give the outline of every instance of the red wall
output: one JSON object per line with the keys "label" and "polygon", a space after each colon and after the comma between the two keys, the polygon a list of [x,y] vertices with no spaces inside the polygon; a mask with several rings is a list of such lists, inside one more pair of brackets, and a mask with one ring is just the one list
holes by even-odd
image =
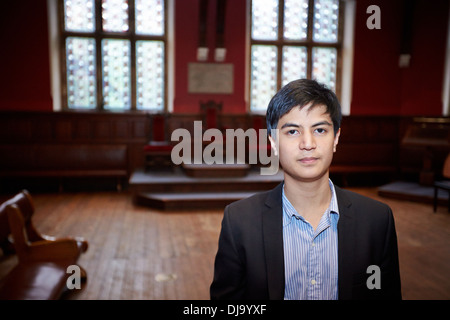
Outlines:
{"label": "red wall", "polygon": [[444,77],[444,73],[445,53],[447,38],[449,7],[449,0],[444,0],[432,1],[422,0],[417,2],[417,7],[415,8],[414,17],[411,66],[409,68],[402,70],[401,79],[401,108],[400,113],[406,115],[442,115],[442,92]]}
{"label": "red wall", "polygon": [[[398,61],[401,47],[405,0],[357,0],[354,53],[353,95],[350,114],[361,115],[442,115],[442,93],[444,64],[449,8],[449,0],[417,0],[413,17],[411,52],[411,65],[407,68],[399,68]],[[50,93],[50,82],[46,0],[4,1],[0,21],[0,42],[2,46],[0,53],[0,110],[52,110],[52,101]],[[191,113],[200,111],[200,102],[212,99],[223,102],[224,113],[246,113],[245,95],[246,25],[246,0],[227,0],[225,43],[227,50],[226,63],[232,63],[234,67],[234,93],[229,95],[188,94],[187,89],[187,71],[188,63],[197,61],[199,0],[174,0],[175,8],[175,43],[174,112],[183,113]],[[215,35],[216,1],[209,0],[207,44],[210,50],[208,62],[213,62]],[[366,21],[369,16],[366,12],[368,5],[378,5],[381,10],[381,30],[369,30],[366,26]]]}
{"label": "red wall", "polygon": [[52,105],[49,63],[49,46],[47,18],[47,8],[45,0],[23,0],[19,1],[3,1],[0,16],[0,41],[1,45],[0,56],[0,110],[39,110],[52,111]]}
{"label": "red wall", "polygon": [[[406,68],[400,68],[398,63],[403,35],[403,27],[405,16],[405,1],[381,0],[357,0],[354,57],[353,94],[350,114],[389,115],[442,115],[442,92],[444,72],[444,64],[449,8],[448,0],[429,1],[425,0],[417,0],[413,13],[411,52],[411,59],[410,66]],[[371,15],[366,13],[366,8],[371,5],[378,5],[381,10],[381,29],[367,29],[366,20]]]}
{"label": "red wall", "polygon": [[[230,113],[246,113],[245,96],[245,60],[246,54],[245,47],[246,27],[245,23],[246,13],[246,1],[240,0],[228,0],[225,16],[225,36],[226,58],[223,63],[230,63],[234,65],[234,89],[233,94],[194,94],[188,93],[188,63],[197,62],[198,34],[199,22],[199,0],[176,1],[175,16],[175,87],[174,112],[200,112],[200,101],[205,101],[212,99],[223,103],[223,112]],[[216,1],[208,1],[207,40],[209,51],[209,58],[206,62],[214,62],[216,18]]]}

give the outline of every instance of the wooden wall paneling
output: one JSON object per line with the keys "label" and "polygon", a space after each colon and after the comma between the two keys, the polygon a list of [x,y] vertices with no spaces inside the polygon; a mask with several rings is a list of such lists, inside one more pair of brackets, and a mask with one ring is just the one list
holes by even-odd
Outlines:
{"label": "wooden wall paneling", "polygon": [[344,143],[342,144],[338,144],[337,150],[333,159],[333,164],[337,164],[351,166],[369,165],[372,166],[376,165],[383,166],[389,166],[396,167],[396,161],[395,157],[396,151],[396,146],[388,143],[372,143],[368,144],[350,143]]}
{"label": "wooden wall paneling", "polygon": [[78,119],[77,118],[74,122],[74,140],[79,140],[83,141],[84,140],[88,140],[92,139],[93,135],[92,130],[92,122],[88,120],[89,121]]}
{"label": "wooden wall paneling", "polygon": [[149,128],[148,130],[149,125],[145,119],[145,118],[142,120],[136,120],[132,121],[133,125],[132,134],[133,139],[142,139],[146,141],[149,139]]}
{"label": "wooden wall paneling", "polygon": [[97,140],[107,141],[111,140],[111,121],[109,120],[103,120],[105,121],[99,120],[101,121],[95,121],[94,124],[94,139]]}
{"label": "wooden wall paneling", "polygon": [[[34,146],[43,145],[79,145],[108,144],[120,146],[124,144],[127,146],[127,167],[129,174],[137,168],[143,166],[143,147],[147,141],[149,129],[144,113],[109,113],[71,112],[64,112],[1,112],[0,117],[0,141],[3,150],[7,156],[2,155],[6,164],[15,168],[25,170],[30,168],[29,163],[35,161],[27,154]],[[29,159],[24,162],[19,159]],[[64,162],[58,165],[64,166]]]}
{"label": "wooden wall paneling", "polygon": [[194,122],[197,121],[203,121],[203,125],[205,125],[204,119],[202,114],[173,114],[168,120],[167,126],[168,134],[169,141],[171,137],[171,133],[175,130],[179,128],[183,128],[187,130],[193,135],[194,131]]}
{"label": "wooden wall paneling", "polygon": [[125,120],[116,120],[118,121],[114,121],[111,123],[112,127],[112,138],[115,140],[120,140],[129,139],[131,136],[130,125],[129,125],[131,121]]}
{"label": "wooden wall paneling", "polygon": [[[26,155],[22,149],[33,145],[52,144],[123,144],[127,145],[128,168],[130,173],[144,165],[143,148],[150,138],[150,123],[148,114],[139,112],[112,113],[76,112],[6,112],[0,112],[0,144],[11,146],[11,152]],[[343,164],[347,166],[377,163],[403,169],[407,172],[419,171],[421,167],[421,150],[400,148],[401,140],[409,124],[413,121],[413,117],[383,116],[347,116],[343,118],[341,136],[333,164]],[[181,114],[168,114],[166,126],[167,139],[170,140],[171,134],[175,129],[182,128],[187,129],[193,135],[194,121],[204,121],[203,113]],[[241,129],[246,130],[252,126],[252,120],[255,115],[245,114],[221,114],[218,119],[222,128]],[[10,160],[14,162],[14,157],[10,156]]]}
{"label": "wooden wall paneling", "polygon": [[33,121],[32,124],[32,134],[34,138],[35,139],[39,141],[50,141],[52,140],[54,136],[54,132],[52,124],[50,120],[46,119],[42,119],[41,121]]}
{"label": "wooden wall paneling", "polygon": [[73,125],[72,121],[64,119],[65,120],[62,120],[56,121],[54,125],[55,129],[55,137],[56,141],[68,141],[72,140],[73,136],[73,130],[72,125]]}
{"label": "wooden wall paneling", "polygon": [[252,127],[252,125],[250,121],[250,116],[248,115],[244,115],[238,114],[240,115],[228,114],[221,114],[219,118],[219,123],[221,124],[222,128],[229,129],[238,129],[240,128],[244,130],[244,131]]}
{"label": "wooden wall paneling", "polygon": [[10,119],[1,118],[0,116],[0,141],[3,142],[7,142],[12,140],[10,138],[12,134],[10,131],[9,128]]}
{"label": "wooden wall paneling", "polygon": [[17,120],[13,122],[8,122],[6,131],[7,130],[10,141],[28,141],[32,139],[33,137],[31,128],[31,124],[32,124],[31,120],[26,118],[21,118],[23,119],[17,119]]}
{"label": "wooden wall paneling", "polygon": [[365,142],[369,141],[386,142],[398,142],[398,117],[372,116],[344,116],[341,125],[341,133],[340,142]]}
{"label": "wooden wall paneling", "polygon": [[145,144],[143,143],[131,143],[133,144],[128,144],[128,156],[129,162],[128,167],[130,175],[133,171],[134,171],[139,168],[143,168],[145,164],[144,154],[143,152]]}
{"label": "wooden wall paneling", "polygon": [[0,145],[1,152],[0,163],[0,170],[4,170],[4,168],[18,169],[22,169],[27,167],[31,164],[33,167],[33,151],[34,145],[25,145],[21,144],[4,144]]}

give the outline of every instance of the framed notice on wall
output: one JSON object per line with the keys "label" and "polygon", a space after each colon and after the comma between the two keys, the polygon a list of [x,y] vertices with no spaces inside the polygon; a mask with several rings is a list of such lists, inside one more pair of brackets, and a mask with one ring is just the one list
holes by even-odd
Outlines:
{"label": "framed notice on wall", "polygon": [[205,63],[188,63],[188,92],[191,93],[225,94],[233,94],[233,64]]}

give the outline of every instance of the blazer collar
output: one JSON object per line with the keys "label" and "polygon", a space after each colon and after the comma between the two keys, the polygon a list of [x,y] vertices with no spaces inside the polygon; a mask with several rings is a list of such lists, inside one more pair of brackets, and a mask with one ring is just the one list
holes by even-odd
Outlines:
{"label": "blazer collar", "polygon": [[354,267],[353,258],[354,246],[356,242],[354,236],[355,221],[354,212],[351,201],[345,192],[345,191],[335,186],[336,193],[340,215],[338,223],[338,267],[339,299],[344,300],[352,298],[352,289],[351,282],[352,284],[353,265]]}
{"label": "blazer collar", "polygon": [[340,214],[341,212],[341,211],[350,218],[352,214],[352,213],[353,212],[348,209],[353,205],[351,201],[346,194],[344,190],[343,190],[339,187],[335,185],[334,184],[337,200],[338,198],[338,206]]}
{"label": "blazer collar", "polygon": [[274,300],[279,300],[284,298],[285,277],[284,272],[284,259],[282,227],[282,192],[283,182],[268,193],[265,203],[265,208],[262,214],[263,239],[265,252],[269,299]]}

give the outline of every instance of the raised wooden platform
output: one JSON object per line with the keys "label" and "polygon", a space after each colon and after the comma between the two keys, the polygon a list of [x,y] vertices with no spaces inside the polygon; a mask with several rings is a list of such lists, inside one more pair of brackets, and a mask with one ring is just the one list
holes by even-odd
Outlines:
{"label": "raised wooden platform", "polygon": [[176,167],[173,171],[152,171],[136,170],[131,176],[129,180],[129,187],[133,194],[134,202],[139,205],[143,205],[162,210],[204,209],[223,208],[228,204],[237,200],[248,197],[257,192],[268,190],[272,189],[283,180],[283,173],[281,170],[275,175],[265,176],[260,174],[259,168],[249,168],[246,174],[242,176],[219,176],[212,174],[212,176],[187,175],[185,171],[180,167]]}
{"label": "raised wooden platform", "polygon": [[[425,186],[418,183],[405,181],[397,181],[385,185],[378,188],[378,195],[389,198],[418,202],[427,203],[432,204],[434,196],[434,188],[431,186]],[[438,205],[447,205],[448,201],[448,193],[443,190],[438,190]]]}
{"label": "raised wooden platform", "polygon": [[193,192],[191,193],[141,193],[137,195],[136,199],[139,204],[162,210],[198,209],[223,208],[230,203],[241,199],[249,197],[256,192],[231,192],[219,193]]}
{"label": "raised wooden platform", "polygon": [[249,164],[212,164],[208,165],[204,164],[182,164],[183,171],[189,176],[194,177],[204,178],[217,177],[243,177],[247,175],[251,167]]}

